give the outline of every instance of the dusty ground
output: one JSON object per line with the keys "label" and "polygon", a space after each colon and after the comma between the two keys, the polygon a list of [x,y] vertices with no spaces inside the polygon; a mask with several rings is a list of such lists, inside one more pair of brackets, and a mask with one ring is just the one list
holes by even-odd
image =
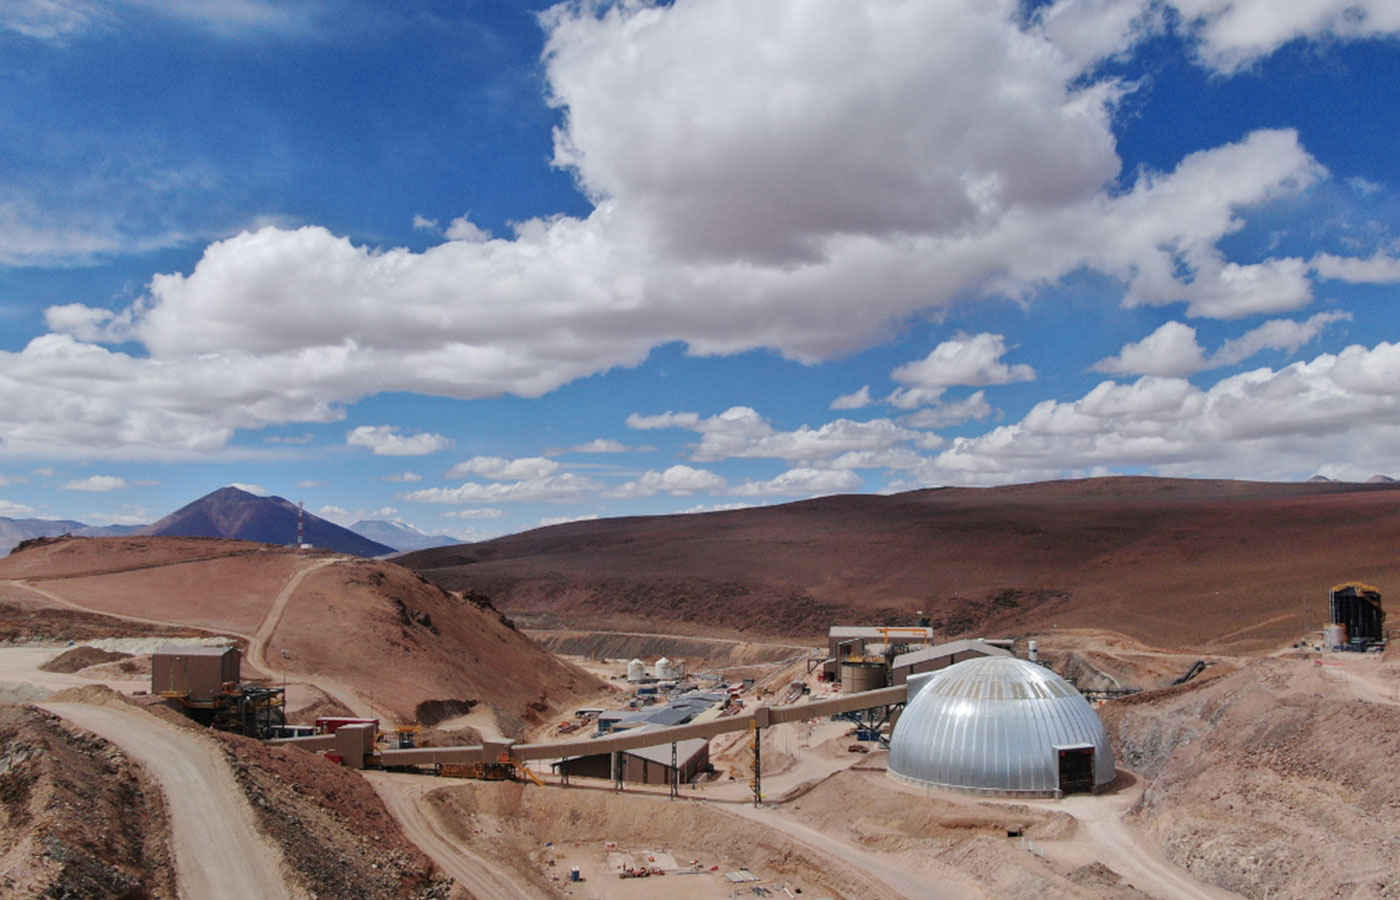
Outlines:
{"label": "dusty ground", "polygon": [[174,863],[167,842],[166,811],[160,789],[112,743],[72,727],[51,714],[30,708],[0,707],[0,897],[76,897],[110,900],[141,898],[172,900],[177,897]]}

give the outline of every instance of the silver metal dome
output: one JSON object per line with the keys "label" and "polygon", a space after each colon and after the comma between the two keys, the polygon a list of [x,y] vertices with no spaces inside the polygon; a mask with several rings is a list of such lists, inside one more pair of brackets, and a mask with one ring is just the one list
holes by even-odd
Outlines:
{"label": "silver metal dome", "polygon": [[1115,779],[1114,758],[1101,721],[1089,702],[1069,683],[1045,667],[1015,658],[988,657],[968,660],[910,682],[910,697],[892,735],[889,762],[890,776],[915,784],[992,793],[1055,796],[1072,790],[1097,789]]}

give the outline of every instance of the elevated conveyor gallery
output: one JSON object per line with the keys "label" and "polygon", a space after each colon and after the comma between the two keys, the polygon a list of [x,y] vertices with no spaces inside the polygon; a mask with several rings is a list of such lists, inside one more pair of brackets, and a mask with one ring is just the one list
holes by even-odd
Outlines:
{"label": "elevated conveyor gallery", "polygon": [[908,686],[901,685],[851,695],[782,707],[761,707],[752,712],[698,723],[556,743],[534,744],[489,744],[481,746],[381,750],[380,761],[383,766],[404,766],[496,762],[501,752],[507,753],[513,761],[552,760],[577,755],[617,752],[743,731],[823,716],[905,703]]}

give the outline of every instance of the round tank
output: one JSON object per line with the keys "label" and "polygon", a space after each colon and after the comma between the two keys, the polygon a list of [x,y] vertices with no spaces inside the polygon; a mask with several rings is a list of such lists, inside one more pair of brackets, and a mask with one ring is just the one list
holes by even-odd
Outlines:
{"label": "round tank", "polygon": [[1028,659],[1032,662],[1039,662],[1039,652],[1038,641],[1034,639],[1028,640]]}
{"label": "round tank", "polygon": [[627,666],[627,680],[630,682],[639,682],[643,680],[645,676],[645,664],[639,659],[632,659]]}
{"label": "round tank", "polygon": [[669,658],[662,656],[656,663],[656,678],[666,680],[673,679],[675,675],[672,662]]}
{"label": "round tank", "polygon": [[1333,623],[1325,626],[1324,633],[1324,645],[1329,649],[1338,649],[1347,645],[1347,630],[1345,624]]}
{"label": "round tank", "polygon": [[885,680],[886,667],[882,662],[844,661],[841,666],[841,688],[843,693],[857,693],[886,687]]}
{"label": "round tank", "polygon": [[888,770],[892,777],[910,783],[966,791],[1028,796],[1058,796],[1062,791],[1099,789],[1115,779],[1114,757],[1101,721],[1089,702],[1067,681],[1043,666],[1017,658],[985,657],[961,662],[911,683],[909,700],[892,734]]}

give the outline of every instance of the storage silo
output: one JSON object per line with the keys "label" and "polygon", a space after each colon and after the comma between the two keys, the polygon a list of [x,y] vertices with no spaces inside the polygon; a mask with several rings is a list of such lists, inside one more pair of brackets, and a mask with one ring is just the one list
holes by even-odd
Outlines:
{"label": "storage silo", "polygon": [[1089,702],[1071,685],[1046,667],[1016,658],[986,657],[968,660],[925,676],[910,678],[910,698],[892,734],[888,767],[891,777],[917,785],[1002,795],[1055,797],[1067,793],[1097,791],[1115,779],[1114,758],[1101,721]]}
{"label": "storage silo", "polygon": [[645,664],[639,659],[633,658],[627,665],[627,680],[630,682],[641,682],[645,677]]}
{"label": "storage silo", "polygon": [[846,660],[841,663],[841,690],[846,694],[863,692],[886,687],[887,667],[882,661],[862,660]]}
{"label": "storage silo", "polygon": [[675,676],[672,662],[669,658],[662,656],[656,663],[655,670],[657,679],[662,680],[672,680]]}

